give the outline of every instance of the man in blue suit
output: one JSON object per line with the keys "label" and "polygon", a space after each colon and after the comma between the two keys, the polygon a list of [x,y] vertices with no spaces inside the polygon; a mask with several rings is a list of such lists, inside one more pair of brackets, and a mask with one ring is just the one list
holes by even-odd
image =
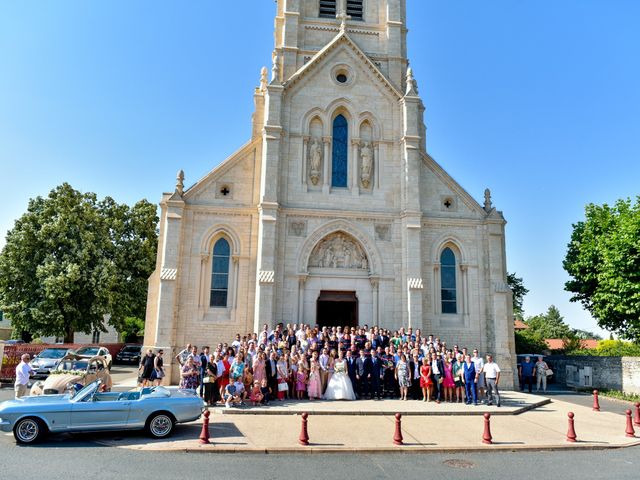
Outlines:
{"label": "man in blue suit", "polygon": [[376,350],[372,349],[371,351],[370,364],[370,390],[371,398],[377,397],[378,399],[382,399],[381,379],[382,373],[382,361],[378,356]]}
{"label": "man in blue suit", "polygon": [[471,360],[471,356],[466,354],[465,359],[463,367],[463,378],[465,386],[466,399],[465,403],[469,405],[473,399],[473,404],[476,405],[478,404],[477,393],[477,382],[478,376],[474,364]]}

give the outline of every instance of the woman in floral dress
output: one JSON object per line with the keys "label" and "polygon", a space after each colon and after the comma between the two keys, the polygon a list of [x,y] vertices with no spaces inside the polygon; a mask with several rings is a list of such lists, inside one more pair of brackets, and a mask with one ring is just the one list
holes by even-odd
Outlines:
{"label": "woman in floral dress", "polygon": [[199,385],[199,373],[196,367],[192,356],[189,356],[184,364],[181,369],[181,374],[180,389],[197,389]]}
{"label": "woman in floral dress", "polygon": [[255,355],[253,363],[254,382],[258,382],[258,386],[262,384],[262,380],[266,379],[266,373],[265,366],[266,356],[264,352],[260,352]]}
{"label": "woman in floral dress", "polygon": [[395,377],[398,382],[400,390],[400,394],[401,400],[408,400],[407,396],[409,388],[411,384],[411,373],[406,361],[406,357],[404,353],[402,353],[396,366]]}

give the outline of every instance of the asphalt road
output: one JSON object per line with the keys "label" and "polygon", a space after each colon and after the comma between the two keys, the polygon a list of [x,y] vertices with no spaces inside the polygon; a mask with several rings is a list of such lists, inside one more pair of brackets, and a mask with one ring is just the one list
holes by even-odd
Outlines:
{"label": "asphalt road", "polygon": [[[77,472],[80,465],[91,466],[91,479],[137,479],[180,478],[186,475],[217,479],[307,479],[334,477],[357,479],[415,478],[478,479],[497,478],[556,479],[638,479],[640,470],[640,447],[627,449],[594,451],[521,452],[438,454],[390,454],[368,455],[353,454],[315,455],[225,455],[205,453],[161,452],[145,452],[104,446],[101,442],[102,438],[124,437],[128,435],[145,435],[140,432],[53,435],[40,445],[24,447],[15,444],[12,434],[0,434],[0,478],[36,479],[40,480],[58,477],[58,472]],[[552,398],[588,406],[592,404],[592,396],[573,392],[554,390],[546,393]],[[115,384],[130,380],[136,373],[136,367],[115,366],[112,372]],[[622,414],[629,404],[600,398],[601,409]],[[0,393],[0,402],[13,397],[12,389],[2,389]]]}
{"label": "asphalt road", "polygon": [[[190,477],[213,479],[272,479],[285,480],[342,478],[355,479],[405,479],[442,478],[447,480],[500,478],[505,479],[554,479],[573,480],[596,479],[637,480],[640,469],[640,448],[602,451],[452,454],[310,455],[225,455],[201,453],[168,453],[144,452],[97,446],[80,441],[67,441],[53,447],[18,447],[13,444],[3,445],[0,449],[1,478],[27,480],[58,478],[62,472],[76,476],[81,472],[94,480],[156,479],[169,479]],[[31,460],[37,456],[37,463]]]}

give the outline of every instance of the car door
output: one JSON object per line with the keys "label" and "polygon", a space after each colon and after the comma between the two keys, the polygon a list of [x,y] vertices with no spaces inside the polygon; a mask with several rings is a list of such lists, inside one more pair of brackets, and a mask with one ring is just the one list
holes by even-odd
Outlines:
{"label": "car door", "polygon": [[127,400],[118,400],[116,394],[104,394],[96,393],[96,394],[82,401],[73,403],[71,414],[71,425],[73,430],[90,430],[113,429],[122,428],[126,427],[131,405],[131,401]]}

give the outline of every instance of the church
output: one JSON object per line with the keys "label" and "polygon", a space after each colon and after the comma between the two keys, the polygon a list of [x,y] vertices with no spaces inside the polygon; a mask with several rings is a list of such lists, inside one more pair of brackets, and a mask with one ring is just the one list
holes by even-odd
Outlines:
{"label": "church", "polygon": [[162,195],[156,271],[150,276],[144,345],[175,352],[189,342],[200,345],[231,341],[236,333],[245,334],[282,322],[326,326],[376,325],[392,329],[408,326],[464,346],[494,353],[504,372],[502,385],[512,388],[515,357],[511,292],[506,282],[505,218],[493,207],[489,189],[479,204],[427,153],[423,103],[407,55],[406,0],[276,0],[275,42],[270,69],[263,68],[255,91],[251,138],[228,158],[195,183],[186,189],[182,170],[178,174],[174,191]]}

